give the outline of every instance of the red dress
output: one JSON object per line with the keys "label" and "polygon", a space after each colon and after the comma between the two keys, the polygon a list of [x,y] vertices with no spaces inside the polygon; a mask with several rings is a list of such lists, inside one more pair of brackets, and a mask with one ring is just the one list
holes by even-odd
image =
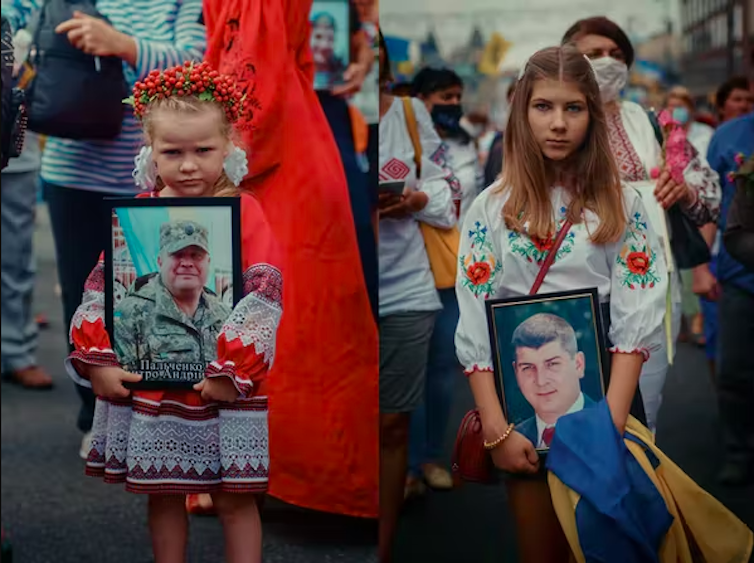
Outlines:
{"label": "red dress", "polygon": [[[224,491],[261,493],[267,490],[269,465],[267,406],[267,374],[275,353],[276,330],[281,316],[282,276],[277,266],[279,251],[260,205],[252,196],[244,195],[241,199],[241,243],[244,295],[224,324],[218,338],[216,359],[207,368],[206,377],[230,377],[238,388],[240,398],[234,403],[206,403],[195,390],[135,391],[126,401],[97,398],[90,450],[86,465],[87,475],[103,477],[106,482],[125,483],[128,491],[141,493],[184,494]],[[104,264],[101,258],[86,282],[83,300],[72,319],[70,336],[75,348],[66,362],[69,373],[79,384],[90,385],[75,370],[72,359],[95,365],[119,365],[105,327],[104,306]]]}
{"label": "red dress", "polygon": [[286,279],[284,292],[285,312],[278,334],[276,364],[270,375],[270,494],[286,502],[313,509],[366,517],[377,517],[378,498],[378,337],[364,282],[344,171],[335,141],[312,86],[313,68],[309,46],[309,13],[313,0],[205,0],[204,13],[208,36],[206,60],[218,70],[234,76],[247,96],[247,112],[239,124],[242,140],[249,153],[250,174],[242,186],[257,193],[283,251]]}

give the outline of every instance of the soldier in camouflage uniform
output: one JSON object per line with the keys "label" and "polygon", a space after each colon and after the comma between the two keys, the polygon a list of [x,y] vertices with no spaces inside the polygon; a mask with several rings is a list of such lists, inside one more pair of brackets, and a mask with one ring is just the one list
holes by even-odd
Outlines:
{"label": "soldier in camouflage uniform", "polygon": [[209,248],[206,228],[193,221],[179,220],[162,224],[160,231],[160,271],[137,279],[116,309],[114,315],[114,350],[125,371],[141,373],[141,361],[193,363],[205,365],[216,359],[217,339],[224,323],[232,311],[214,292],[205,287],[209,266]]}

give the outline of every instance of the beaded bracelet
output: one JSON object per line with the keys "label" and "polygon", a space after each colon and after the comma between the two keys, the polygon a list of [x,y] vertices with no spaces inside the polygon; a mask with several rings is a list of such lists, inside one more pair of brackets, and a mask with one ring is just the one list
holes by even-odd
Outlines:
{"label": "beaded bracelet", "polygon": [[492,442],[484,442],[483,445],[486,450],[491,450],[495,448],[505,441],[510,435],[514,428],[514,424],[512,422],[508,427],[504,434]]}

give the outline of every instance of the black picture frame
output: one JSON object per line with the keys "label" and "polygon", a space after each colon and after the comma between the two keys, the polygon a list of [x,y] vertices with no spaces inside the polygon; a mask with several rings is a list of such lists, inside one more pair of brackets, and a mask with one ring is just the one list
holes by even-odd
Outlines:
{"label": "black picture frame", "polygon": [[[333,75],[328,76],[325,72],[317,71],[316,60],[316,55],[313,43],[315,39],[315,32],[313,24],[309,39],[315,64],[313,85],[315,90],[326,92],[343,83],[343,73],[352,62],[351,43],[351,31],[354,14],[351,0],[314,0],[309,15],[310,26],[312,23],[312,19],[322,12],[324,8],[337,11],[340,17],[336,17],[335,42],[335,48],[338,49],[338,42],[342,43],[345,35],[345,55],[336,59],[339,64],[333,69]],[[337,28],[337,23],[342,23],[342,29]]]}
{"label": "black picture frame", "polygon": [[[230,253],[231,272],[227,279],[232,280],[232,289],[226,296],[225,304],[231,311],[243,296],[243,276],[241,256],[241,207],[239,198],[171,198],[167,197],[135,198],[119,198],[105,198],[109,209],[108,224],[101,226],[109,231],[108,244],[105,249],[105,312],[106,326],[114,350],[116,350],[115,320],[116,298],[116,274],[114,264],[115,247],[117,242],[123,247],[123,240],[117,240],[119,223],[117,219],[118,209],[191,208],[207,209],[206,213],[196,212],[197,217],[208,217],[210,209],[227,208],[230,218]],[[192,366],[190,378],[175,378],[145,377],[139,382],[126,385],[132,389],[148,390],[169,389],[189,389],[204,378],[204,369],[196,369]],[[171,364],[185,365],[186,362],[151,361],[155,364]],[[179,372],[186,374],[186,370],[177,369],[171,373]],[[139,370],[131,370],[142,375]],[[139,279],[148,277],[142,274]],[[210,362],[206,361],[204,367]]]}
{"label": "black picture frame", "polygon": [[493,355],[493,370],[496,390],[506,418],[520,432],[532,441],[538,452],[545,453],[549,448],[541,446],[531,433],[533,424],[536,432],[535,409],[519,387],[513,364],[515,356],[511,340],[516,329],[523,321],[539,313],[551,313],[564,319],[575,332],[579,353],[584,353],[584,374],[579,384],[587,407],[597,403],[604,398],[609,384],[610,360],[602,311],[596,287],[576,290],[507,298],[486,300],[486,310],[491,347]]}

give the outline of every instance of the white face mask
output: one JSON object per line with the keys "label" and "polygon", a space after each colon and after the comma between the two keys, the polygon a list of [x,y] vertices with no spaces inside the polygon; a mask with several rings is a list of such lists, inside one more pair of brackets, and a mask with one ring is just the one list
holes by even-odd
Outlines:
{"label": "white face mask", "polygon": [[626,84],[628,79],[628,67],[622,62],[611,57],[602,57],[591,61],[600,90],[601,96],[604,103],[616,101]]}

